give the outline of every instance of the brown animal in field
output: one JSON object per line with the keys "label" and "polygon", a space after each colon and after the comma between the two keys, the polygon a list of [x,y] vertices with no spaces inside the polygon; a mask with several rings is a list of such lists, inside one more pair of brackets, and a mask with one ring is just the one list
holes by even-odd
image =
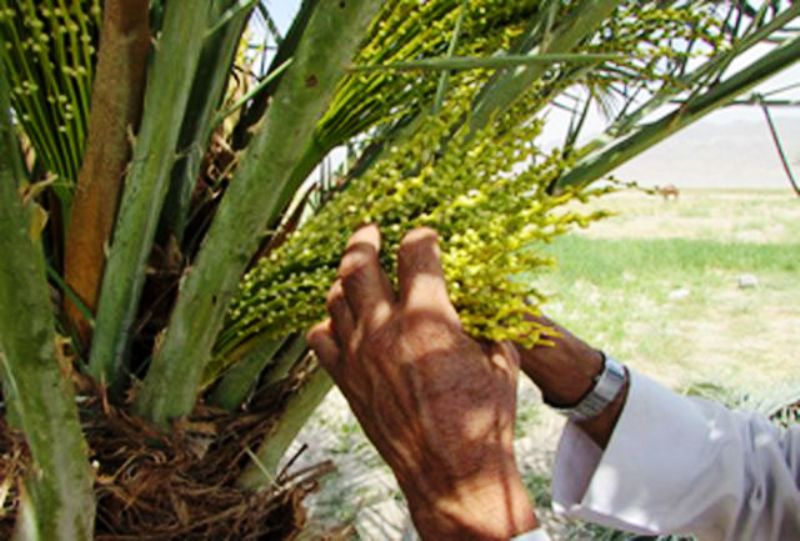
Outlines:
{"label": "brown animal in field", "polygon": [[674,184],[669,184],[663,187],[655,186],[654,191],[663,197],[666,202],[671,197],[673,197],[676,201],[679,197],[679,190]]}

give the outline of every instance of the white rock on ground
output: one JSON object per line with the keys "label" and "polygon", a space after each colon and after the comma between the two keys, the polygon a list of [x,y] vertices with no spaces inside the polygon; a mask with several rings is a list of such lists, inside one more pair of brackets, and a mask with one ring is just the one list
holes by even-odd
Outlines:
{"label": "white rock on ground", "polygon": [[749,289],[756,288],[759,283],[758,279],[755,275],[751,274],[743,274],[738,277],[738,287],[741,289]]}
{"label": "white rock on ground", "polygon": [[690,290],[687,288],[680,288],[675,290],[674,290],[669,293],[668,298],[671,300],[677,301],[682,300],[690,296]]}

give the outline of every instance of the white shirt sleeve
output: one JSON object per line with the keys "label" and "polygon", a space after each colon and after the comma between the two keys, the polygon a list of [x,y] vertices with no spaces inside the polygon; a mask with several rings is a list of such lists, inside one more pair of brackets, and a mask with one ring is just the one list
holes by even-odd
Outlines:
{"label": "white shirt sleeve", "polygon": [[692,533],[702,541],[800,541],[800,427],[782,431],[760,414],[731,411],[714,402],[679,395],[632,370],[628,398],[605,452],[572,423],[567,424],[558,447],[553,480],[554,510],[588,521],[640,534]]}

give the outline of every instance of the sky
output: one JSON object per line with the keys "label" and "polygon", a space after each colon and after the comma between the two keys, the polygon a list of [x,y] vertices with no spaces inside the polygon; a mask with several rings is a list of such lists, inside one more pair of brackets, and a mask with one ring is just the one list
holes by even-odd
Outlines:
{"label": "sky", "polygon": [[[681,187],[790,188],[774,146],[762,111],[758,107],[732,106],[713,113],[638,156],[613,173],[617,177],[647,185],[674,184]],[[773,108],[771,112],[786,152],[798,177],[800,177],[800,108]],[[285,31],[289,26],[299,5],[299,0],[268,0],[267,4],[278,26]],[[800,62],[786,69],[756,89],[763,92],[800,82]],[[560,141],[568,124],[567,116],[552,112],[548,122],[548,131],[543,136],[547,144]],[[587,138],[600,133],[604,120],[596,111],[587,121],[586,130]],[[748,63],[760,54],[756,52],[744,58],[742,63]],[[779,96],[800,98],[800,90]]]}

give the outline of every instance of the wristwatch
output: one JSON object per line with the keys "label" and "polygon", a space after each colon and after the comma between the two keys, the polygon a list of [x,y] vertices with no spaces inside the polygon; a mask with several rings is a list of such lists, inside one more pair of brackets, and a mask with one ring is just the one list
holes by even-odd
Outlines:
{"label": "wristwatch", "polygon": [[557,411],[575,422],[586,421],[599,415],[621,392],[627,380],[627,372],[625,367],[611,356],[601,352],[603,359],[603,369],[599,375],[594,378],[594,385],[588,393],[576,406],[569,408],[557,408]]}

